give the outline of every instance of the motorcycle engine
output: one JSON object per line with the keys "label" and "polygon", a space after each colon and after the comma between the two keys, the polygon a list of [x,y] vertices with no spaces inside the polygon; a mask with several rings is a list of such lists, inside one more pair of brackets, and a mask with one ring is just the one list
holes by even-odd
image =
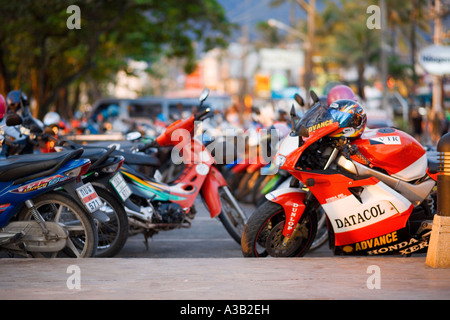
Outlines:
{"label": "motorcycle engine", "polygon": [[170,223],[174,224],[181,223],[183,220],[184,214],[183,210],[181,206],[175,203],[160,203],[154,206],[157,214],[153,216],[152,223]]}

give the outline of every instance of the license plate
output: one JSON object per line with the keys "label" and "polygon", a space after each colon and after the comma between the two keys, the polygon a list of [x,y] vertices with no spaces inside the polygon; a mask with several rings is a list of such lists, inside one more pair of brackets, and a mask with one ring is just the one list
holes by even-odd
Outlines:
{"label": "license plate", "polygon": [[94,212],[102,206],[103,204],[102,202],[95,191],[94,187],[89,183],[88,183],[76,189],[78,195],[81,200],[85,205],[86,207],[91,213]]}
{"label": "license plate", "polygon": [[111,185],[112,185],[123,201],[126,201],[131,194],[131,190],[126,182],[120,172],[117,172],[110,180]]}

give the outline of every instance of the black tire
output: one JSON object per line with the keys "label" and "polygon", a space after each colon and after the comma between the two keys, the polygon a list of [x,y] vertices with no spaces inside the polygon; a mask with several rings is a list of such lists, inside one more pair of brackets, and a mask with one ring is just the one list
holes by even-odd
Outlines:
{"label": "black tire", "polygon": [[129,232],[129,228],[128,217],[123,205],[113,194],[104,188],[97,186],[93,186],[96,192],[104,204],[99,210],[111,219],[107,222],[98,222],[97,226],[98,234],[98,243],[95,256],[98,257],[114,257],[124,246],[127,240]]}
{"label": "black tire", "polygon": [[221,203],[222,210],[218,217],[231,237],[240,245],[241,243],[241,238],[247,218],[246,217],[244,221],[233,203],[237,203],[236,199],[230,199],[229,195],[233,196],[230,191],[228,194],[224,188],[229,188],[227,187],[220,187],[219,190],[219,195]]}
{"label": "black tire", "polygon": [[319,209],[317,211],[316,209],[317,221],[317,231],[316,236],[309,250],[309,251],[313,251],[319,248],[328,241],[327,217],[324,211]]}
{"label": "black tire", "polygon": [[[39,212],[45,221],[55,221],[55,217],[59,215],[58,223],[63,226],[65,225],[70,226],[69,233],[69,237],[66,247],[56,255],[39,254],[34,256],[45,257],[49,256],[56,257],[71,257],[86,258],[94,256],[98,240],[98,236],[94,220],[89,213],[76,202],[70,195],[60,192],[49,192],[33,199],[34,206]],[[29,220],[33,220],[31,210],[24,206],[18,215],[18,219],[24,221]]]}
{"label": "black tire", "polygon": [[299,222],[300,227],[299,231],[290,238],[287,246],[283,246],[281,243],[284,237],[282,233],[285,221],[285,215],[283,207],[278,204],[268,201],[259,206],[250,217],[244,229],[242,236],[241,246],[244,257],[265,257],[269,256],[276,257],[299,257],[305,255],[312,243],[315,237],[317,228],[317,223],[316,214],[306,208]]}

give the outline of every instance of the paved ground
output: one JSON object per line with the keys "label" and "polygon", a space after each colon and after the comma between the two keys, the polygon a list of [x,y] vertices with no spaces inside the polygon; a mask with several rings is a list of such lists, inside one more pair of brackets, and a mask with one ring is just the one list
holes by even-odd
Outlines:
{"label": "paved ground", "polygon": [[434,269],[425,265],[425,255],[414,257],[362,258],[333,257],[326,245],[303,258],[287,259],[246,259],[242,257],[240,247],[228,235],[218,220],[209,218],[204,210],[200,210],[190,229],[175,230],[156,235],[149,243],[149,250],[144,246],[142,236],[131,237],[118,257],[106,259],[0,259],[0,300],[33,299],[65,300],[69,299],[172,300],[272,300],[315,299],[409,299],[413,300],[434,299],[450,299],[450,269]]}
{"label": "paved ground", "polygon": [[102,259],[55,259],[51,261],[39,259],[5,259],[1,261],[0,300],[17,299],[48,299],[53,300],[76,299],[101,299],[202,300],[270,300],[311,299],[406,299],[410,300],[443,299],[448,300],[450,296],[450,269],[434,269],[425,265],[425,258],[318,258],[271,259],[217,258],[182,258],[166,259],[162,258],[126,259],[122,258]]}

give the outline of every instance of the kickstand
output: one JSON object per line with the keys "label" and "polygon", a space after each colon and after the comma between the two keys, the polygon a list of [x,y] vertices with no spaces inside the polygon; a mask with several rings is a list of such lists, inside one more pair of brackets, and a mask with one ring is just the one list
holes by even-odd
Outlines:
{"label": "kickstand", "polygon": [[147,237],[144,233],[144,236],[145,240],[143,241],[145,245],[146,249],[146,251],[149,251],[148,240],[148,235]]}
{"label": "kickstand", "polygon": [[148,239],[153,237],[153,235],[157,233],[158,232],[156,232],[152,230],[147,230],[143,232],[144,238],[145,238],[144,243],[146,247],[147,252],[149,249],[148,243]]}

